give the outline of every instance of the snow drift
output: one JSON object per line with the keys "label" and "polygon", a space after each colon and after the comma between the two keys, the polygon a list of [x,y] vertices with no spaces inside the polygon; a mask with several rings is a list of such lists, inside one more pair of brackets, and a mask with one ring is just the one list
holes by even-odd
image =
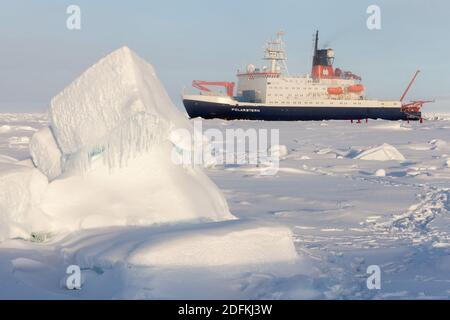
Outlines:
{"label": "snow drift", "polygon": [[250,265],[261,265],[282,262],[296,261],[298,257],[292,239],[292,233],[286,227],[260,226],[248,224],[243,224],[222,226],[195,232],[188,232],[169,236],[164,241],[157,243],[142,243],[129,257],[129,262],[135,265],[158,266],[189,266],[193,267],[206,266],[227,266]]}
{"label": "snow drift", "polygon": [[399,161],[404,161],[405,157],[393,146],[385,143],[381,145],[364,151],[357,155],[355,159],[365,160],[382,161],[388,161],[392,160]]}
{"label": "snow drift", "polygon": [[63,240],[60,244],[65,248],[64,253],[66,259],[85,268],[107,268],[125,261],[135,266],[156,267],[208,267],[253,265],[258,267],[285,262],[297,262],[298,258],[292,239],[292,234],[290,230],[284,227],[270,225],[253,221],[240,221],[234,220],[201,224],[157,229],[153,227],[141,227],[128,230],[117,228],[107,231],[87,230],[74,237]]}

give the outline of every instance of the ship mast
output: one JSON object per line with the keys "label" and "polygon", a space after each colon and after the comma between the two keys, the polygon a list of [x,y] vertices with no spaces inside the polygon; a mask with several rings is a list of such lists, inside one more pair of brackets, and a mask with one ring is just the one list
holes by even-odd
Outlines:
{"label": "ship mast", "polygon": [[319,38],[319,31],[317,30],[315,34],[314,45],[313,62],[312,60],[313,68],[316,63],[317,59],[318,46]]}
{"label": "ship mast", "polygon": [[265,50],[264,60],[268,60],[271,62],[270,69],[270,73],[284,73],[289,74],[287,67],[286,60],[287,60],[284,47],[284,42],[282,38],[284,34],[284,32],[280,30],[277,34],[277,39],[268,41],[266,45]]}

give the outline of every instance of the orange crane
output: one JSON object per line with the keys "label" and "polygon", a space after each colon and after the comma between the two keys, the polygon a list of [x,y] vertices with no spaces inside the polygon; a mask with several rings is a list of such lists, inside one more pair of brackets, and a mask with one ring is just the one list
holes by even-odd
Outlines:
{"label": "orange crane", "polygon": [[206,86],[217,86],[224,87],[228,96],[232,97],[233,95],[235,83],[233,82],[225,82],[221,81],[215,82],[198,80],[194,80],[192,83],[193,87],[205,92],[209,92],[213,91]]}

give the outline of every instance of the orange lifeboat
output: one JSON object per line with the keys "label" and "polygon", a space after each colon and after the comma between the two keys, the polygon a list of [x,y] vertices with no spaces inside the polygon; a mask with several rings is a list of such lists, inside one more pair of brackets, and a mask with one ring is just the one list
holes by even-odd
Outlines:
{"label": "orange lifeboat", "polygon": [[353,93],[360,93],[364,91],[365,89],[365,87],[363,85],[359,84],[350,86],[347,88],[348,92]]}
{"label": "orange lifeboat", "polygon": [[331,87],[327,88],[327,90],[328,94],[333,95],[339,95],[344,93],[344,91],[342,87]]}

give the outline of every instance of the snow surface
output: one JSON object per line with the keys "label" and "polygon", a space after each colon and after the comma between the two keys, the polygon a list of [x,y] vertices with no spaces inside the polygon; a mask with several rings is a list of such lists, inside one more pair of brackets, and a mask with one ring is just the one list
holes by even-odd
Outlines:
{"label": "snow surface", "polygon": [[[367,124],[353,124],[337,121],[319,122],[269,123],[265,122],[212,120],[203,122],[205,128],[239,128],[280,129],[280,143],[288,147],[289,155],[280,162],[280,170],[276,176],[263,176],[257,166],[213,166],[206,172],[225,194],[231,211],[240,220],[158,226],[136,226],[90,229],[55,236],[42,244],[23,239],[5,240],[0,245],[0,282],[5,290],[0,291],[1,298],[139,298],[158,299],[165,298],[320,299],[450,299],[450,169],[447,165],[450,156],[449,139],[450,122],[446,120],[401,124],[410,130],[385,130],[378,127],[391,127],[393,122],[371,121]],[[275,264],[219,265],[214,263],[222,250],[232,247],[240,255],[251,252],[228,236],[238,229],[251,234],[275,223],[288,227],[295,241],[295,249],[300,258],[297,262],[289,260],[290,252],[284,245],[283,258]],[[180,253],[184,238],[192,245],[204,235],[204,239],[226,238],[218,251],[205,250],[199,255],[175,259],[168,252]],[[405,157],[406,161],[362,161],[353,158],[359,153],[385,143],[393,146]],[[16,157],[26,169],[28,156],[20,145],[5,146],[11,133],[0,134],[1,151],[0,164],[11,165]],[[2,115],[0,125],[27,126],[39,129],[47,125],[42,115]],[[66,267],[71,264],[79,264],[83,270],[83,289],[78,291],[68,291],[63,286]],[[368,290],[366,286],[366,268],[374,264],[380,266],[382,273],[382,290]],[[141,261],[142,265],[133,265],[126,262],[129,255]],[[16,131],[13,135],[32,136],[33,130]],[[271,256],[275,247],[266,245],[270,238],[261,238]],[[251,259],[264,259],[257,249]],[[285,241],[288,234],[283,231],[279,241]],[[385,176],[374,175],[379,170],[385,170]],[[159,266],[155,260],[165,262]]]}
{"label": "snow surface", "polygon": [[[280,133],[280,144],[271,148],[279,154],[280,167],[276,175],[264,175],[265,167],[247,164],[207,166],[207,175],[198,167],[178,166],[172,162],[174,153],[193,147],[180,128],[193,132],[191,124],[169,100],[152,67],[126,48],[122,48],[90,68],[52,101],[49,116],[37,114],[0,114],[0,298],[69,299],[180,299],[432,299],[450,299],[450,115],[429,116],[424,124],[399,122],[371,121],[367,124],[352,124],[342,121],[305,122],[203,121],[204,129],[277,129]],[[71,291],[65,288],[66,267],[78,264],[82,271],[82,290]],[[369,290],[366,285],[369,265],[378,265],[382,271],[381,290]],[[54,170],[58,153],[55,144],[61,153],[61,174]],[[55,141],[51,139],[47,127],[51,128]]]}

